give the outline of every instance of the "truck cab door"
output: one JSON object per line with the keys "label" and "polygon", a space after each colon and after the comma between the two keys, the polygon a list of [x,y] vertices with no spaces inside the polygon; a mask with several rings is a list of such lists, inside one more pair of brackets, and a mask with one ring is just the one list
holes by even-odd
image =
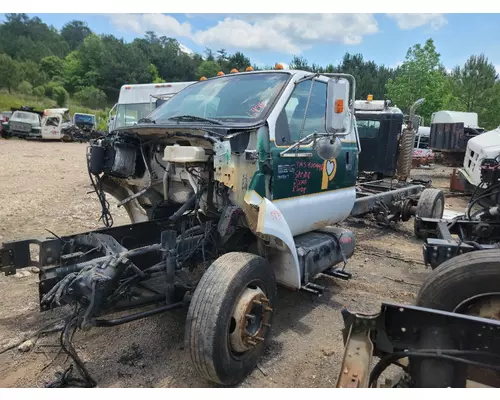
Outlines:
{"label": "truck cab door", "polygon": [[62,116],[47,116],[42,119],[42,139],[61,139],[61,132]]}
{"label": "truck cab door", "polygon": [[107,126],[108,132],[109,134],[114,128],[114,124],[116,117],[116,112],[117,104],[115,104],[110,110],[108,114]]}
{"label": "truck cab door", "polygon": [[[271,190],[273,203],[280,209],[294,236],[340,222],[348,216],[354,204],[358,149],[354,134],[342,140],[342,151],[336,159],[324,160],[318,156],[311,143],[303,144],[284,154],[282,152],[301,138],[313,133],[326,133],[327,82],[316,80],[306,80],[297,84],[283,109],[276,120],[275,139],[271,144],[271,150],[273,166],[272,186]],[[309,106],[307,105],[310,92]]]}

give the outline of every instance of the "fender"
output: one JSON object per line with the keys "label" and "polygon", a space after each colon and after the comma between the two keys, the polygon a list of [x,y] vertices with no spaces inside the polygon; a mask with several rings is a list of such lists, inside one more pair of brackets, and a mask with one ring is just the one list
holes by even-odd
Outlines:
{"label": "fender", "polygon": [[[119,201],[123,201],[134,193],[129,189],[124,187],[120,185],[111,178],[104,176],[101,180],[102,184],[102,188],[104,192],[110,195]],[[142,210],[142,208],[136,198],[133,200],[123,205],[132,223],[137,223],[149,221],[147,217]]]}
{"label": "fender", "polygon": [[276,248],[292,257],[290,261],[286,263],[284,257],[280,257],[281,262],[276,262],[275,267],[275,271],[277,282],[291,289],[301,289],[301,277],[299,263],[294,239],[288,224],[280,210],[269,200],[260,196],[256,191],[252,190],[247,192],[245,196],[245,203],[251,208],[257,208],[258,214],[253,218],[247,213],[248,220],[254,219],[249,222],[250,227],[254,234],[269,242],[271,247]]}

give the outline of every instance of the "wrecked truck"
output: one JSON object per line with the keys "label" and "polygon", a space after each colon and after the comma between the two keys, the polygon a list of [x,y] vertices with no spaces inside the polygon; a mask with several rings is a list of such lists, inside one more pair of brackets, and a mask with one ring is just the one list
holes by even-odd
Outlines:
{"label": "wrecked truck", "polygon": [[[186,343],[194,368],[203,377],[222,386],[240,383],[252,370],[269,342],[276,306],[277,286],[316,293],[323,289],[313,281],[320,273],[347,280],[351,276],[343,270],[355,247],[355,233],[334,225],[348,218],[355,203],[359,148],[354,112],[355,78],[345,74],[318,74],[302,71],[275,70],[239,73],[204,80],[187,87],[134,126],[121,128],[92,143],[87,153],[89,175],[102,206],[102,218],[107,228],[68,236],[6,242],[0,250],[0,269],[7,275],[15,273],[18,268],[34,265],[40,268],[39,294],[41,311],[71,304],[74,312],[64,327],[63,349],[71,349],[71,329],[115,326],[178,308],[187,308]],[[114,196],[129,214],[132,224],[114,227],[107,198]],[[87,386],[96,386],[75,351],[68,351]],[[109,314],[124,310],[126,315],[110,319]],[[31,258],[30,249],[38,245],[38,257]]]}

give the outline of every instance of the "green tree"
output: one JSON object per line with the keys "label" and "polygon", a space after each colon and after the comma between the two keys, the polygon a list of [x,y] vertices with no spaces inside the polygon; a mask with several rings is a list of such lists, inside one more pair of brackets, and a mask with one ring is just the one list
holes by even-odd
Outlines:
{"label": "green tree", "polygon": [[34,87],[42,85],[47,82],[48,78],[44,72],[40,68],[39,64],[30,60],[26,60],[28,61],[21,62],[20,65],[24,79],[28,82]]}
{"label": "green tree", "polygon": [[49,56],[41,59],[40,62],[40,69],[49,79],[53,79],[55,77],[62,77],[64,70],[64,63],[62,59],[56,56]]}
{"label": "green tree", "polygon": [[33,89],[33,95],[39,98],[41,98],[45,97],[45,90],[44,86],[38,86]]}
{"label": "green tree", "polygon": [[[304,57],[294,56],[290,62],[290,69],[295,69],[308,71],[318,73],[329,73],[340,72],[350,74],[354,76],[356,80],[356,95],[358,99],[365,99],[369,94],[373,95],[375,99],[385,99],[385,85],[390,78],[394,78],[395,74],[394,69],[388,68],[383,65],[377,65],[374,61],[364,61],[362,54],[354,54],[346,53],[343,58],[342,62],[338,65],[329,64],[324,67],[314,63],[311,66]],[[265,67],[264,69],[271,69],[274,67]]]}
{"label": "green tree", "polygon": [[104,63],[110,63],[111,59],[110,55],[106,54],[106,50],[102,38],[94,34],[91,34],[85,38],[77,53],[82,73],[82,85],[87,86],[93,86],[100,87],[104,84],[101,74]]}
{"label": "green tree", "polygon": [[247,67],[251,65],[250,59],[240,52],[236,52],[228,57],[228,65],[230,69],[235,68],[239,70],[240,72],[245,70]]}
{"label": "green tree", "polygon": [[60,107],[66,106],[69,100],[69,95],[67,91],[61,86],[54,86],[52,90],[52,99],[56,101],[57,105]]}
{"label": "green tree", "polygon": [[48,82],[48,83],[44,85],[45,93],[46,96],[52,99],[54,98],[54,90],[55,88],[60,86],[58,83],[54,82]]}
{"label": "green tree", "polygon": [[23,80],[22,72],[20,68],[19,63],[14,60],[6,54],[0,54],[0,87],[7,88],[9,93]]}
{"label": "green tree", "polygon": [[205,56],[205,60],[210,61],[215,61],[215,57],[213,52],[210,48],[206,48],[204,52]]}
{"label": "green tree", "polygon": [[202,77],[206,77],[208,78],[216,76],[219,71],[221,71],[221,66],[215,61],[203,61],[198,67],[196,72],[197,76],[198,79]]}
{"label": "green tree", "polygon": [[23,94],[27,95],[31,95],[32,93],[33,88],[31,84],[30,83],[26,81],[23,81],[18,85],[17,90],[17,91]]}
{"label": "green tree", "polygon": [[158,70],[154,64],[150,64],[148,68],[149,68],[149,72],[152,77],[152,82],[155,83],[163,83],[166,81],[160,77],[158,73]]}
{"label": "green tree", "polygon": [[5,21],[0,26],[0,53],[6,53],[15,59],[39,61],[41,58],[52,55],[63,57],[67,54],[69,50],[68,46],[59,33],[55,28],[44,23],[37,17],[31,18],[26,14],[5,14]]}
{"label": "green tree", "polygon": [[454,81],[454,90],[457,96],[463,103],[466,111],[470,112],[475,110],[475,106],[483,101],[483,97],[486,91],[493,87],[498,78],[495,66],[489,62],[484,54],[480,54],[479,56],[471,55],[463,67],[457,66],[452,72],[451,76]]}
{"label": "green tree", "polygon": [[86,22],[74,20],[65,24],[61,30],[61,35],[68,45],[70,50],[71,51],[75,50],[83,43],[84,39],[92,33]]}
{"label": "green tree", "polygon": [[82,105],[94,109],[103,108],[106,104],[106,97],[105,93],[101,90],[97,88],[93,87],[87,87],[74,94],[75,99]]}
{"label": "green tree", "polygon": [[485,90],[481,99],[476,103],[474,111],[478,113],[479,125],[489,130],[497,128],[500,124],[500,82],[496,82],[493,86]]}
{"label": "green tree", "polygon": [[312,71],[312,69],[308,62],[304,57],[298,56],[294,56],[291,61],[289,65],[290,69],[297,70]]}
{"label": "green tree", "polygon": [[220,49],[215,53],[217,53],[216,60],[224,72],[229,72],[230,67],[228,63],[228,55],[226,49]]}
{"label": "green tree", "polygon": [[63,61],[63,73],[64,87],[71,93],[75,93],[79,88],[83,86],[83,78],[84,74],[82,66],[80,61],[78,51],[73,51],[67,55]]}
{"label": "green tree", "polygon": [[418,113],[428,120],[433,112],[442,109],[444,101],[448,94],[449,86],[446,81],[446,77],[443,71],[444,69],[440,62],[440,55],[436,50],[434,43],[432,39],[428,39],[424,45],[417,44],[408,50],[405,60],[398,70],[395,78],[388,81],[386,87],[387,93],[389,98],[404,111],[408,111],[410,106],[419,98],[425,98],[425,103],[419,108]]}
{"label": "green tree", "polygon": [[453,78],[453,77],[446,73],[445,81],[445,85],[442,109],[447,110],[462,111],[466,111],[464,104],[459,95],[460,94],[457,88],[457,82]]}

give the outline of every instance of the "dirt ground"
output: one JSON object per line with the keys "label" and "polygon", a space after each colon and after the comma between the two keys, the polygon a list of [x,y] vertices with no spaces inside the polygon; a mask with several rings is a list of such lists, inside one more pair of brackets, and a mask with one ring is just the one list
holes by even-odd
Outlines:
{"label": "dirt ground", "polygon": [[[343,352],[341,307],[345,306],[360,312],[377,312],[382,301],[412,304],[421,282],[429,271],[422,263],[422,243],[413,237],[413,221],[398,224],[394,229],[380,228],[370,222],[350,221],[346,223],[358,236],[357,249],[347,268],[354,276],[348,282],[323,277],[317,282],[328,288],[322,297],[315,298],[305,293],[280,290],[271,345],[259,365],[241,386],[246,387],[331,387],[335,385]],[[61,236],[102,227],[99,221],[100,206],[90,184],[85,163],[86,145],[73,143],[43,143],[0,139],[0,242],[30,237],[51,236],[46,229]],[[185,311],[176,311],[113,328],[103,328],[77,333],[74,341],[75,347],[100,387],[211,387],[209,383],[197,377],[191,366],[188,353],[183,346]],[[0,276],[0,351],[21,340],[58,316],[56,312],[38,313],[38,277],[36,272],[21,271],[12,277]],[[64,355],[52,362],[59,349],[59,335],[54,334],[38,339],[30,351],[22,352],[15,348],[0,355],[0,387],[43,387],[45,382],[53,380],[55,372],[63,369]],[[412,172],[415,177],[430,177],[435,187],[448,188],[450,169],[437,166],[433,171],[419,169]],[[125,211],[111,202],[116,225],[128,222]],[[466,199],[446,198],[447,209],[460,210],[465,207]]]}

